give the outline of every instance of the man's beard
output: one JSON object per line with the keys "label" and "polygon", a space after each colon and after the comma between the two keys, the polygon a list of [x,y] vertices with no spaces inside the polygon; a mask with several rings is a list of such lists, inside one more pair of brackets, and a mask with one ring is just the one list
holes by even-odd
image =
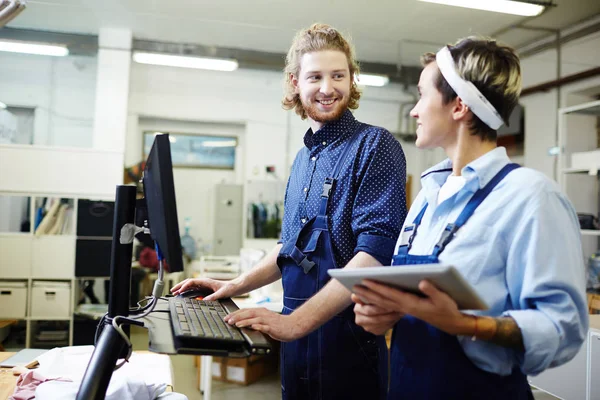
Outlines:
{"label": "man's beard", "polygon": [[317,122],[321,123],[325,123],[338,120],[344,113],[348,108],[349,101],[349,97],[345,97],[338,101],[339,103],[334,110],[328,112],[324,112],[320,111],[315,103],[311,103],[307,104],[301,99],[304,109],[309,118]]}

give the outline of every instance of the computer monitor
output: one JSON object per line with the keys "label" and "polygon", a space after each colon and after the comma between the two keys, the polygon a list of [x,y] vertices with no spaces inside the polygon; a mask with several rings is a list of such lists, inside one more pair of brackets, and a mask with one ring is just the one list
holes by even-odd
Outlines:
{"label": "computer monitor", "polygon": [[183,261],[177,213],[169,134],[157,134],[154,141],[147,160],[143,176],[144,195],[146,200],[148,215],[148,221],[151,237],[157,244],[169,267],[169,272],[183,272]]}
{"label": "computer monitor", "polygon": [[[146,163],[143,179],[148,226],[151,236],[169,266],[171,272],[183,271],[183,262],[177,215],[169,136],[164,133],[156,137]],[[131,268],[132,240],[123,240],[122,229],[126,226],[134,223],[136,210],[136,188],[132,186],[119,185],[116,191],[110,275],[111,274],[108,318],[123,317],[129,315],[130,272]],[[101,332],[77,394],[77,400],[99,400],[104,398],[114,368],[119,357],[123,357],[123,353],[127,353],[124,340],[107,319],[103,318]],[[144,212],[139,208],[137,212]]]}

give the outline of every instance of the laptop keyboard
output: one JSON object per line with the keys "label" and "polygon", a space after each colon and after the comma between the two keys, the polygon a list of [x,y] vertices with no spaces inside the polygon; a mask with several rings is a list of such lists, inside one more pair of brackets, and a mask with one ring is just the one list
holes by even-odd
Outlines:
{"label": "laptop keyboard", "polygon": [[208,301],[198,300],[194,298],[183,298],[173,297],[169,299],[169,307],[173,329],[176,337],[189,339],[193,338],[206,339],[231,342],[232,343],[244,343],[245,340],[239,329],[224,322],[223,318],[228,314],[219,301]]}

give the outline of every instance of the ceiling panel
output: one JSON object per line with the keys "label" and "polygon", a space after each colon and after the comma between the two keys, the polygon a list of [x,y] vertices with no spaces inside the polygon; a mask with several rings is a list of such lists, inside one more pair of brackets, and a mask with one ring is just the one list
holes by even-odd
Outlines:
{"label": "ceiling panel", "polygon": [[[97,34],[101,27],[119,27],[132,29],[135,38],[161,41],[191,43],[283,53],[287,50],[295,31],[316,21],[326,22],[351,35],[360,59],[399,64],[418,64],[418,56],[425,51],[437,48],[443,44],[471,34],[488,35],[523,21],[521,17],[420,2],[415,0],[379,0],[375,2],[352,0],[305,0],[301,2],[289,0],[79,0],[29,0],[25,11],[9,24],[10,27],[78,33]],[[600,0],[556,0],[559,6],[526,23],[531,26],[564,27],[600,12]],[[513,29],[499,38],[515,46],[531,41],[544,33]]]}

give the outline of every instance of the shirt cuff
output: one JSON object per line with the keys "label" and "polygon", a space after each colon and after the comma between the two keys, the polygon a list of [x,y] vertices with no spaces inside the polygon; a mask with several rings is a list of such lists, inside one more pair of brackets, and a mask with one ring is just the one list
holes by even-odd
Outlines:
{"label": "shirt cuff", "polygon": [[560,344],[560,339],[558,331],[553,322],[544,315],[541,311],[533,310],[512,310],[503,313],[503,316],[509,316],[515,320],[521,331],[525,350],[525,353],[517,353],[517,359],[523,373],[527,375],[537,375],[549,367],[557,352]]}
{"label": "shirt cuff", "polygon": [[361,251],[367,253],[376,259],[380,263],[385,266],[387,265],[391,265],[391,261],[396,241],[395,239],[391,239],[387,237],[365,233],[359,235],[356,246],[354,250],[354,255]]}

